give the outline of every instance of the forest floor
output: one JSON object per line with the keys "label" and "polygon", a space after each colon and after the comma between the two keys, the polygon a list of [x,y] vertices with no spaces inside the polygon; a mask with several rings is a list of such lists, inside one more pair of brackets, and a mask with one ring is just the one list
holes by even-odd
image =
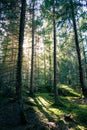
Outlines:
{"label": "forest floor", "polygon": [[24,105],[24,111],[27,122],[25,125],[21,124],[20,117],[20,112],[19,108],[18,103],[14,102],[13,99],[8,97],[8,98],[0,96],[0,130],[87,130],[87,102],[82,98],[80,98],[80,94],[70,87],[69,87],[65,85],[60,85],[59,88],[59,94],[63,96],[59,96],[58,103],[58,105],[55,105],[54,100],[53,93],[47,93],[45,90],[43,93],[43,91],[36,93],[34,97],[30,97],[29,98],[28,93],[24,93],[23,97]]}

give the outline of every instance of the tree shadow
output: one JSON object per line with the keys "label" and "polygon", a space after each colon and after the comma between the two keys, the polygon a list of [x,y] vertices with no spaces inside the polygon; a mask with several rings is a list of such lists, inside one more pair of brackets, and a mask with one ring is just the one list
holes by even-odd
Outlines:
{"label": "tree shadow", "polygon": [[28,104],[30,106],[31,106],[31,108],[29,107],[29,109],[25,110],[24,111],[25,117],[27,121],[27,123],[25,124],[21,124],[20,114],[20,110],[19,105],[17,102],[4,102],[6,103],[2,106],[0,106],[0,130],[20,130],[18,129],[23,130],[47,130],[48,128],[46,124],[40,120],[39,114],[34,110],[31,104],[30,105]]}
{"label": "tree shadow", "polygon": [[[64,113],[62,116],[58,117],[58,121],[60,121],[62,117],[64,118],[64,122],[67,122],[63,124],[66,125],[64,124],[68,124],[68,127],[71,128],[75,129],[79,129],[79,127],[84,126],[82,127],[87,128],[87,113],[85,105],[84,108],[81,103],[81,107],[79,103],[78,105],[77,102],[71,102],[70,100],[66,99],[60,98],[59,104],[57,105],[54,104],[54,103],[50,105],[50,107],[58,109]],[[42,103],[40,99],[37,100],[35,97],[34,101],[36,102],[38,108],[45,116],[49,121],[51,121],[55,122],[55,120],[54,120],[52,115],[48,113],[50,112],[48,111],[50,111],[51,114],[51,110],[49,110],[49,106],[47,107],[46,107],[43,101]],[[46,98],[46,97],[42,98],[49,103],[51,102]],[[57,116],[59,115],[55,113],[56,117]],[[44,110],[47,109],[47,111]],[[53,114],[54,116],[54,113]],[[58,123],[59,125],[59,122]]]}
{"label": "tree shadow", "polygon": [[46,124],[42,121],[38,112],[37,112],[32,108],[33,109],[28,109],[26,112],[26,117],[28,124],[26,130],[49,130],[49,129]]}
{"label": "tree shadow", "polygon": [[[42,103],[40,99],[39,98],[37,102],[36,98],[34,98],[35,103],[36,103],[38,108],[41,113],[43,113],[44,116],[46,116],[44,117],[48,119],[48,123],[49,121],[54,122],[55,122],[55,121],[52,116],[52,115],[47,112],[46,111],[47,110],[48,112],[48,108],[44,105],[43,101]],[[39,101],[39,102],[38,103],[38,101]],[[46,110],[45,110],[45,109],[46,109]]]}

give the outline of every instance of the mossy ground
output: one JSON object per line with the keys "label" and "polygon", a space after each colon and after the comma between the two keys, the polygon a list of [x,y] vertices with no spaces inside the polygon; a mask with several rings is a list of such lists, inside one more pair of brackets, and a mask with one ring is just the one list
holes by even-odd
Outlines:
{"label": "mossy ground", "polygon": [[[53,126],[55,130],[87,130],[87,103],[85,99],[82,97],[81,99],[81,94],[76,90],[72,87],[65,85],[60,85],[62,84],[58,85],[59,95],[58,100],[58,104],[56,105],[54,101],[54,95],[53,93],[49,93],[45,91],[40,91],[36,93],[35,94],[33,97],[30,97],[28,93],[24,90],[23,95],[24,106],[24,110],[28,124],[25,126],[27,127],[21,126],[13,127],[12,130],[43,130],[41,129],[45,130],[48,129],[48,130],[52,129],[52,125]],[[4,101],[4,103],[7,102],[12,102],[12,98],[7,99],[0,97],[0,100]],[[5,128],[4,130],[9,130]],[[43,127],[46,126],[48,127]]]}
{"label": "mossy ground", "polygon": [[[32,107],[40,114],[38,115],[43,115],[40,118],[46,122],[54,122],[58,125],[60,125],[61,129],[62,130],[66,129],[64,128],[62,128],[61,125],[62,124],[62,126],[66,125],[70,130],[87,130],[87,104],[83,98],[81,98],[81,94],[77,91],[71,87],[66,85],[59,85],[59,92],[60,94],[58,100],[59,104],[55,106],[53,93],[46,93],[38,92],[38,93],[34,95],[36,96],[32,98],[30,97],[27,98],[27,102],[28,102],[32,103]],[[61,121],[62,123],[60,123]]]}

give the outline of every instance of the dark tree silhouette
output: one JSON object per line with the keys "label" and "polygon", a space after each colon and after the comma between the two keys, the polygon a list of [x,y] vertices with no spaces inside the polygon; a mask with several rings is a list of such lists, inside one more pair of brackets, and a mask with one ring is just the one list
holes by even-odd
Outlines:
{"label": "dark tree silhouette", "polygon": [[30,95],[33,95],[33,74],[34,60],[34,8],[35,2],[33,1],[32,15],[32,47],[31,60],[31,68],[30,81]]}
{"label": "dark tree silhouette", "polygon": [[22,99],[21,98],[21,94],[22,82],[22,72],[21,74],[22,70],[22,62],[23,50],[23,46],[24,34],[25,20],[26,5],[26,0],[21,0],[22,6],[21,7],[20,22],[19,38],[19,44],[18,53],[17,66],[16,81],[16,95],[18,100]]}

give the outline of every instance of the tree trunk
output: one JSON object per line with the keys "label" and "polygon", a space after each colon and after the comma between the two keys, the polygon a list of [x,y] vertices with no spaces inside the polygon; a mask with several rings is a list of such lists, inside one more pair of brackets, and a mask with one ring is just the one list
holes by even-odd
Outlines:
{"label": "tree trunk", "polygon": [[71,0],[71,11],[72,15],[73,27],[75,38],[76,49],[78,58],[79,70],[80,82],[82,90],[84,97],[87,97],[87,92],[84,82],[83,73],[81,61],[81,57],[80,50],[78,37],[77,28],[76,22],[75,18],[74,9],[73,1]]}
{"label": "tree trunk", "polygon": [[33,0],[33,4],[32,15],[32,47],[31,60],[31,68],[30,81],[30,95],[33,95],[33,74],[34,60],[34,8],[35,2]]}
{"label": "tree trunk", "polygon": [[83,45],[83,52],[85,65],[85,81],[87,78],[87,64],[85,51],[84,44]]}
{"label": "tree trunk", "polygon": [[51,55],[51,44],[49,44],[49,80],[50,92],[52,92],[52,74],[50,73],[52,73],[51,69],[52,69],[51,65],[52,67]]}
{"label": "tree trunk", "polygon": [[45,44],[44,47],[44,84],[46,88],[46,59],[45,48]]}
{"label": "tree trunk", "polygon": [[22,72],[21,74],[22,70],[22,63],[23,49],[24,34],[25,21],[25,17],[26,7],[26,0],[21,0],[22,5],[21,8],[20,24],[19,37],[19,42],[18,55],[17,66],[16,81],[16,92],[17,100],[19,105],[20,113],[20,118],[21,124],[25,124],[26,122],[26,121],[23,109],[23,105],[21,92],[22,84]]}
{"label": "tree trunk", "polygon": [[[82,33],[80,31],[80,36],[82,41],[83,51],[84,60],[85,64],[84,62],[85,66],[85,82],[87,78],[87,66],[86,57],[84,44],[82,37]],[[85,38],[86,40],[86,37]]]}
{"label": "tree trunk", "polygon": [[22,62],[23,50],[23,46],[24,34],[25,20],[26,5],[26,0],[21,0],[22,5],[21,8],[20,24],[19,37],[19,44],[18,53],[17,66],[16,79],[16,95],[18,100],[22,99],[21,98],[21,94],[22,80],[22,73],[21,75],[22,67]]}
{"label": "tree trunk", "polygon": [[58,92],[56,84],[57,84],[56,81],[57,83],[56,78],[56,69],[57,71],[56,66],[56,29],[55,16],[55,0],[54,0],[53,7],[53,29],[54,43],[54,93],[55,99],[55,103],[57,103],[58,99]]}

